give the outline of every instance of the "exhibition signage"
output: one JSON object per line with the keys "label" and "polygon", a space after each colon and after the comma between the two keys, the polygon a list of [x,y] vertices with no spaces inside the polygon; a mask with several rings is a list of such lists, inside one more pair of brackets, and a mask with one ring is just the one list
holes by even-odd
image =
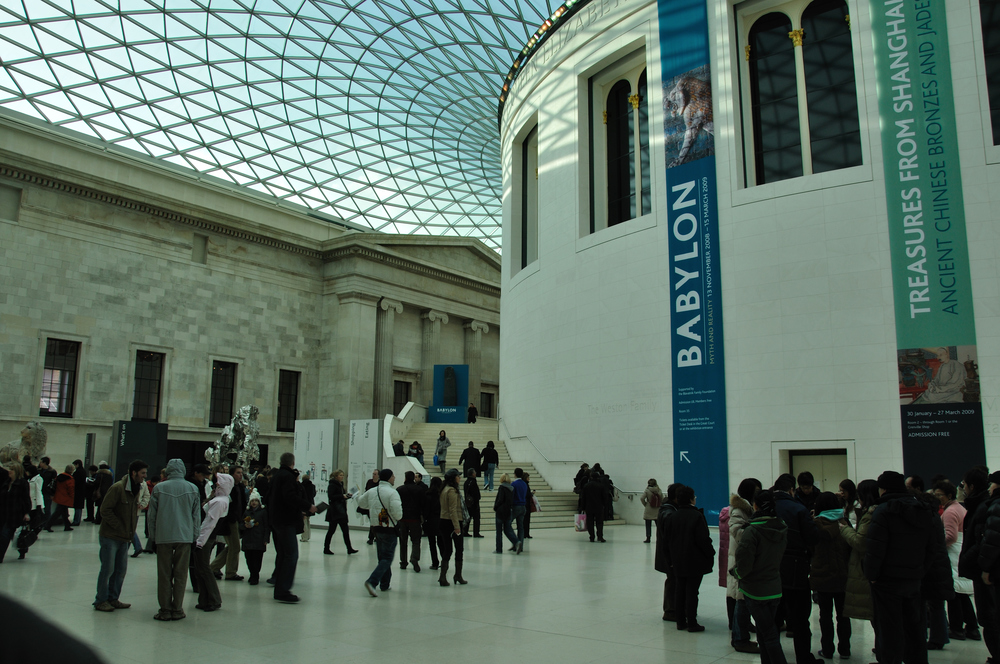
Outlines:
{"label": "exhibition signage", "polygon": [[381,421],[376,419],[351,420],[349,430],[349,457],[345,489],[354,496],[348,507],[349,524],[356,526],[369,527],[368,518],[356,513],[357,501],[363,493],[367,481],[373,476],[373,471],[379,468],[381,439]]}
{"label": "exhibition signage", "polygon": [[316,420],[295,420],[293,451],[296,462],[296,467],[302,473],[308,472],[317,492],[314,501],[316,505],[329,502],[327,491],[330,476],[336,468],[337,456],[338,430],[339,421],[335,419],[320,419]]}
{"label": "exhibition signage", "polygon": [[944,0],[871,0],[879,114],[884,163],[895,315],[904,472],[929,477],[942,472],[956,482],[970,466],[986,463],[970,268]]}
{"label": "exhibition signage", "polygon": [[717,525],[719,510],[729,503],[721,286],[719,271],[717,194],[713,128],[710,117],[693,109],[698,106],[711,108],[711,80],[708,34],[707,5],[703,0],[658,0],[663,102],[668,205],[670,285],[674,480],[694,488],[710,524]]}

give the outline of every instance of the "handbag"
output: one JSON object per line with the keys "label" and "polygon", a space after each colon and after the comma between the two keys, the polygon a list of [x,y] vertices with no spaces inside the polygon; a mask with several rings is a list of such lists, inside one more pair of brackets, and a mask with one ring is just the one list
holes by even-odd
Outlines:
{"label": "handbag", "polygon": [[434,454],[433,459],[433,465],[436,466],[439,464],[439,459],[438,454]]}
{"label": "handbag", "polygon": [[585,513],[579,513],[575,515],[575,528],[576,532],[587,532],[587,521]]}

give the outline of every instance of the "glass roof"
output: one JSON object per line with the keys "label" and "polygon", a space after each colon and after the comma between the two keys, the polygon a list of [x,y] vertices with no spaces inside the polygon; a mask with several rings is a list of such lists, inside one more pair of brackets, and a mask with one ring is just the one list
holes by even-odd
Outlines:
{"label": "glass roof", "polygon": [[501,173],[496,101],[511,63],[553,11],[548,0],[52,0],[6,0],[0,4],[0,107],[12,110],[358,224],[388,233],[472,236],[499,251],[501,241]]}

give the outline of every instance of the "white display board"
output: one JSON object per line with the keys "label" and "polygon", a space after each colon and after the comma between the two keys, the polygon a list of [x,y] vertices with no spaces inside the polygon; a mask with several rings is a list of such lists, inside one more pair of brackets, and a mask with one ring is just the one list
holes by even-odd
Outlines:
{"label": "white display board", "polygon": [[381,437],[381,421],[376,419],[368,420],[351,420],[349,431],[349,453],[346,486],[348,492],[354,494],[348,508],[349,524],[368,528],[369,520],[356,512],[357,500],[364,491],[365,484],[371,477],[374,470],[378,468]]}
{"label": "white display board", "polygon": [[321,420],[296,420],[295,425],[293,450],[296,460],[296,467],[302,476],[308,471],[317,491],[314,504],[328,503],[327,490],[330,475],[335,469],[338,439],[338,419],[323,419]]}

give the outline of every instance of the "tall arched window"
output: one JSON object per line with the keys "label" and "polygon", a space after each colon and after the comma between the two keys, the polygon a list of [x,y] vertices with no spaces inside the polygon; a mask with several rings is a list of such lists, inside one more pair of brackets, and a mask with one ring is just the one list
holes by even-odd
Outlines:
{"label": "tall arched window", "polygon": [[1000,4],[993,0],[980,0],[981,25],[982,29],[985,66],[993,140],[993,145],[1000,145]]}
{"label": "tall arched window", "polygon": [[606,101],[606,119],[607,145],[606,149],[608,190],[608,210],[607,225],[611,226],[635,217],[636,198],[635,181],[635,164],[634,115],[629,99],[631,95],[631,86],[627,80],[621,80],[613,85]]}
{"label": "tall arched window", "polygon": [[841,0],[817,0],[808,6],[802,16],[804,35],[802,50],[807,97],[812,165],[812,173],[819,173],[862,164],[861,145],[855,77],[848,10],[846,3]]}
{"label": "tall arched window", "polygon": [[798,99],[794,50],[788,35],[792,28],[791,20],[782,13],[775,12],[765,15],[756,21],[750,31],[750,74],[753,118],[755,170],[757,185],[802,175]]}
{"label": "tall arched window", "polygon": [[749,115],[752,119],[752,163],[747,163],[748,181],[761,184],[859,165],[863,162],[852,41],[847,3],[843,0],[791,0],[764,14],[751,15],[752,6],[747,11],[746,75],[749,79]]}

